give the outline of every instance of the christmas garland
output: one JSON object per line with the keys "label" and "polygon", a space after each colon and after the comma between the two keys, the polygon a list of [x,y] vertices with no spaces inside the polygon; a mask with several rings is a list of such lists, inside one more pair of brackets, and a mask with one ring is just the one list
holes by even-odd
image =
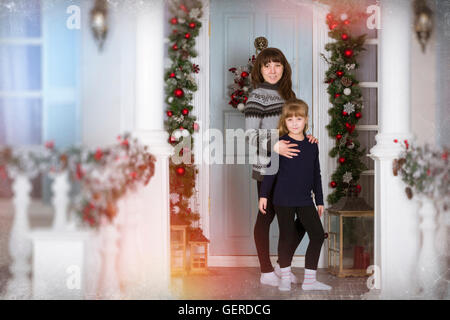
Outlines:
{"label": "christmas garland", "polygon": [[228,86],[230,99],[229,103],[233,108],[237,108],[239,111],[243,112],[245,105],[252,90],[251,77],[251,73],[254,63],[256,59],[254,55],[249,59],[246,66],[233,67],[228,70],[233,74],[234,79],[232,84]]}
{"label": "christmas garland", "polygon": [[325,50],[330,52],[330,58],[322,57],[329,63],[329,68],[326,72],[326,78],[325,82],[329,84],[327,91],[330,96],[330,101],[334,106],[327,111],[331,117],[330,123],[326,126],[330,137],[336,139],[336,144],[329,154],[333,158],[338,158],[338,167],[332,175],[332,180],[329,185],[334,189],[327,199],[330,204],[334,204],[351,190],[361,191],[361,187],[358,183],[361,173],[367,168],[361,159],[364,155],[364,150],[360,151],[360,144],[357,139],[358,135],[355,129],[358,122],[362,117],[363,100],[359,83],[354,74],[359,67],[357,60],[358,55],[364,48],[366,34],[358,36],[353,36],[352,26],[366,18],[366,14],[355,6],[343,6],[340,2],[339,7],[333,4],[326,20],[330,30],[329,37],[337,41],[326,44]]}
{"label": "christmas garland", "polygon": [[[406,194],[409,199],[413,198],[413,194],[424,195],[434,200],[438,200],[442,201],[443,209],[445,212],[450,206],[450,166],[448,157],[450,151],[448,147],[440,148],[435,148],[428,145],[421,147],[410,146],[406,139],[402,144],[403,150],[398,159],[394,159],[393,168],[394,177],[400,174],[403,182],[408,186],[405,189]],[[400,143],[396,138],[393,142]]]}
{"label": "christmas garland", "polygon": [[154,174],[154,166],[155,158],[147,150],[147,146],[143,146],[135,139],[131,139],[129,134],[117,137],[117,144],[107,148],[98,148],[93,150],[77,147],[59,150],[55,149],[53,142],[48,142],[43,146],[32,149],[23,149],[7,147],[0,149],[0,179],[8,179],[8,175],[12,177],[22,174],[32,179],[41,174],[48,174],[53,175],[61,173],[67,170],[71,179],[80,183],[82,187],[79,195],[72,199],[71,210],[76,212],[77,216],[92,227],[98,227],[102,216],[106,217],[111,221],[117,214],[117,202],[129,190],[133,190],[138,184],[147,185],[150,179]]}
{"label": "christmas garland", "polygon": [[[190,114],[194,108],[192,104],[193,94],[198,89],[193,74],[199,73],[200,69],[198,65],[192,63],[190,59],[197,56],[195,45],[195,40],[198,35],[202,25],[199,20],[202,15],[202,2],[193,0],[187,1],[172,0],[168,2],[169,10],[172,16],[169,20],[171,32],[168,38],[170,43],[167,51],[172,64],[165,70],[165,100],[167,104],[165,127],[169,135],[169,144],[180,146],[182,148],[175,148],[178,157],[183,159],[182,163],[175,163],[172,158],[169,164],[171,217],[177,214],[177,220],[183,219],[189,223],[197,224],[199,220],[199,214],[190,210],[190,199],[195,191],[195,183],[198,170],[194,163],[192,134],[200,129],[194,116]],[[189,228],[191,237],[197,238],[201,231],[200,227]]]}

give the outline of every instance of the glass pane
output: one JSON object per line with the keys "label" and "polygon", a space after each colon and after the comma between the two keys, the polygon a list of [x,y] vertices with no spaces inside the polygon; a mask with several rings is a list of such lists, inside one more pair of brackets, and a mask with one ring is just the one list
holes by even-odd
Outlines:
{"label": "glass pane", "polygon": [[374,207],[374,176],[372,175],[362,175],[358,183],[359,183],[361,187],[361,191],[360,195],[373,209]]}
{"label": "glass pane", "polygon": [[37,45],[0,45],[0,90],[4,91],[25,90],[41,90],[41,46]]}
{"label": "glass pane", "polygon": [[364,47],[367,51],[362,51],[358,58],[360,64],[358,68],[355,73],[356,79],[361,82],[377,82],[377,45],[365,45]]}
{"label": "glass pane", "polygon": [[362,110],[362,118],[359,120],[358,125],[378,125],[378,97],[377,98],[378,88],[360,88],[363,96],[363,104],[364,108]]}
{"label": "glass pane", "polygon": [[364,154],[361,160],[367,166],[368,170],[373,170],[374,168],[374,160],[366,155],[370,153],[370,149],[376,144],[375,137],[378,131],[358,131],[358,136],[357,140],[359,141],[361,146],[359,150],[364,151]]}
{"label": "glass pane", "polygon": [[16,0],[12,1],[0,0],[0,38],[16,38],[41,37],[41,8],[39,0]]}
{"label": "glass pane", "polygon": [[373,231],[374,233],[373,217],[344,217],[343,226],[344,241],[343,258],[343,265],[344,269],[365,269],[373,263]]}
{"label": "glass pane", "polygon": [[27,98],[0,98],[0,145],[9,145],[13,146],[22,145],[37,145],[42,143],[42,103],[41,99]]}
{"label": "glass pane", "polygon": [[[350,25],[349,26],[350,30],[356,35],[367,34],[366,40],[367,39],[372,39],[377,38],[378,34],[377,31],[376,26],[372,29],[368,29],[368,24],[366,19],[361,19],[358,23],[354,23]],[[377,2],[377,0],[358,0],[357,3],[362,11],[366,12],[367,8],[371,5],[375,5]],[[372,9],[370,14],[371,16],[375,16]],[[370,18],[371,23],[373,19]]]}

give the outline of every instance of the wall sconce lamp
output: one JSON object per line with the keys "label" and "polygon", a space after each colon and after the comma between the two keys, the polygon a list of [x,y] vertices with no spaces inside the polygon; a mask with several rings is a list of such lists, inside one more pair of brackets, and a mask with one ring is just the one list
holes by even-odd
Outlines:
{"label": "wall sconce lamp", "polygon": [[415,20],[414,25],[418,40],[421,45],[423,53],[425,53],[426,45],[431,35],[433,28],[433,13],[429,7],[426,4],[425,0],[415,0],[414,2]]}
{"label": "wall sconce lamp", "polygon": [[107,8],[107,4],[106,0],[96,0],[93,8],[90,13],[90,20],[91,28],[93,32],[95,40],[96,40],[98,45],[99,51],[102,51],[103,45],[107,35],[108,30],[107,15],[108,13]]}

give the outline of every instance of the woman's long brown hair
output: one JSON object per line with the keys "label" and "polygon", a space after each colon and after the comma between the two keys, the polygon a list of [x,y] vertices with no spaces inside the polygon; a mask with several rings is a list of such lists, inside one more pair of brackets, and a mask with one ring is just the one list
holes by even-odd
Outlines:
{"label": "woman's long brown hair", "polygon": [[282,51],[276,48],[266,48],[259,53],[257,57],[251,72],[252,84],[254,88],[256,88],[265,81],[261,72],[261,67],[271,62],[277,62],[283,64],[283,74],[279,82],[278,92],[285,101],[297,98],[292,89],[292,70],[287,60]]}
{"label": "woman's long brown hair", "polygon": [[300,99],[296,99],[288,102],[284,104],[279,120],[278,128],[280,137],[288,133],[289,133],[286,124],[286,119],[292,117],[297,117],[299,116],[305,118],[305,127],[303,132],[306,137],[306,132],[308,129],[308,111],[309,107],[308,107],[307,103]]}

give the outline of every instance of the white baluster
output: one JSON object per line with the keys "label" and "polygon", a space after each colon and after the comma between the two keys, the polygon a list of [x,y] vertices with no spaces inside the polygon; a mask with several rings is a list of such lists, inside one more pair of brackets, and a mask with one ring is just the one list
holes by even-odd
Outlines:
{"label": "white baluster", "polygon": [[54,178],[52,186],[53,195],[52,202],[55,212],[53,223],[53,230],[62,230],[66,229],[68,224],[67,221],[68,217],[67,212],[68,214],[69,197],[70,185],[68,177],[68,171],[64,171],[64,172],[54,175]]}
{"label": "white baluster", "polygon": [[138,213],[136,209],[136,196],[134,192],[129,192],[118,201],[118,215],[116,220],[121,239],[119,247],[118,264],[118,268],[120,283],[123,290],[124,297],[131,299],[138,299],[143,297],[145,293],[145,285],[143,277],[144,267],[142,259],[142,244],[138,227],[139,222],[138,217]]}
{"label": "white baluster", "polygon": [[31,269],[30,263],[31,251],[31,243],[29,237],[30,230],[27,211],[30,201],[30,192],[32,187],[28,177],[18,174],[13,183],[14,199],[14,221],[11,231],[9,248],[12,261],[10,269],[13,278],[8,282],[5,299],[29,299],[31,295],[31,282],[29,276]]}
{"label": "white baluster", "polygon": [[436,287],[440,279],[439,256],[436,247],[435,238],[436,240],[436,207],[434,203],[430,198],[423,196],[418,196],[419,200],[419,215],[421,218],[420,231],[421,229],[421,244],[419,253],[418,268],[417,272],[418,278],[419,294],[422,299],[436,299]]}
{"label": "white baluster", "polygon": [[101,299],[120,299],[121,295],[118,274],[117,267],[118,245],[118,241],[119,235],[115,224],[111,223],[106,219],[102,219],[100,229],[101,243],[102,265],[100,275],[98,290],[98,297]]}

